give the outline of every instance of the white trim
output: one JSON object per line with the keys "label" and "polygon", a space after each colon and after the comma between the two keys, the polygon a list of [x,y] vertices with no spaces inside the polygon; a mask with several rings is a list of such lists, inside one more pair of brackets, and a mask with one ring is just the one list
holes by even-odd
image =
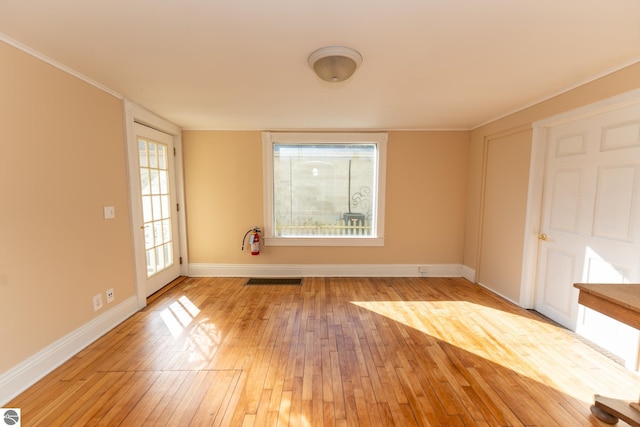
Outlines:
{"label": "white trim", "polygon": [[124,321],[137,311],[137,298],[132,296],[53,343],[0,375],[0,407],[2,406],[89,345]]}
{"label": "white trim", "polygon": [[347,238],[334,237],[302,238],[288,238],[266,237],[265,236],[264,241],[265,246],[355,246],[384,246],[384,238],[369,237]]}
{"label": "white trim", "polygon": [[270,142],[280,143],[301,144],[334,143],[340,144],[347,143],[374,143],[387,142],[388,138],[387,132],[263,132],[263,142],[265,138]]}
{"label": "white trim", "polygon": [[544,183],[544,171],[546,164],[546,135],[548,128],[564,123],[599,114],[631,105],[640,103],[640,88],[574,109],[537,121],[532,124],[533,129],[527,205],[527,212],[524,231],[525,235],[523,251],[523,257],[519,305],[525,308],[533,308],[535,304],[536,280],[538,260],[538,236],[541,224]]}
{"label": "white trim", "polygon": [[[326,132],[322,133],[314,132],[262,132],[263,150],[263,191],[264,221],[263,228],[265,246],[384,246],[385,203],[386,185],[386,147],[389,135],[385,132]],[[309,238],[298,237],[294,238],[282,238],[274,237],[273,222],[273,147],[274,143],[308,144],[331,143],[375,143],[377,148],[377,168],[375,180],[375,204],[374,208],[376,215],[375,236],[371,237]]]}
{"label": "white trim", "polygon": [[115,97],[122,100],[125,97],[119,93],[84,75],[49,57],[17,41],[10,38],[0,32],[0,40],[56,68],[81,80]]}
{"label": "white trim", "polygon": [[[140,198],[140,191],[139,174],[132,171],[138,171],[138,160],[135,126],[135,122],[140,123],[172,136],[174,147],[176,151],[175,163],[176,167],[175,171],[176,201],[181,207],[178,213],[179,241],[180,255],[183,263],[180,267],[180,275],[186,276],[189,274],[188,267],[188,260],[184,185],[181,130],[179,127],[144,108],[125,98],[123,104],[126,138],[127,167],[129,190],[130,223],[132,236],[140,233],[139,218],[143,217],[139,211],[138,202]],[[138,308],[146,307],[146,273],[145,264],[138,254],[143,254],[144,250],[136,245],[140,243],[133,237],[132,242],[134,254],[135,279],[136,293],[138,300]]]}
{"label": "white trim", "polygon": [[462,277],[463,271],[463,266],[456,264],[431,264],[418,267],[421,277]]}
{"label": "white trim", "polygon": [[431,265],[417,264],[282,264],[278,265],[270,264],[230,264],[194,263],[189,265],[190,277],[250,277],[254,276],[265,277],[461,277],[462,271],[462,265],[456,264],[435,264]]}
{"label": "white trim", "polygon": [[262,229],[264,236],[265,244],[268,245],[267,241],[271,239],[273,235],[272,225],[273,223],[273,160],[272,133],[268,132],[262,132],[262,141],[263,185],[263,225]]}
{"label": "white trim", "polygon": [[179,230],[179,242],[181,267],[180,272],[181,276],[189,276],[188,262],[189,258],[188,253],[188,247],[186,219],[186,202],[184,182],[183,148],[182,141],[182,130],[174,135],[174,149],[176,150],[175,161],[175,172],[176,200],[180,207],[178,212]]}
{"label": "white trim", "polygon": [[[440,128],[436,127],[432,128],[423,128],[419,127],[413,128],[404,128],[400,127],[396,128],[388,128],[383,128],[305,128],[305,132],[384,132],[468,132],[474,130],[474,128],[464,128],[460,127],[456,128]],[[262,132],[265,128],[257,127],[222,127],[213,129],[210,127],[186,126],[182,128],[185,131],[226,131],[230,132],[237,131],[243,132],[250,131]],[[273,132],[300,132],[300,128],[279,128],[270,130]]]}
{"label": "white trim", "polygon": [[533,128],[548,128],[571,121],[578,120],[587,117],[618,109],[635,104],[640,103],[640,89],[635,89],[619,95],[608,98],[580,107],[543,119],[537,121],[533,123]]}
{"label": "white trim", "polygon": [[542,206],[546,146],[544,142],[546,138],[546,129],[534,126],[532,132],[532,139],[528,183],[527,204],[524,233],[519,305],[527,310],[535,307],[535,283],[538,260],[538,236],[540,232],[540,225]]}
{"label": "white trim", "polygon": [[461,276],[466,279],[473,283],[477,282],[476,281],[476,270],[468,266],[464,265],[462,265],[462,267]]}
{"label": "white trim", "polygon": [[479,282],[475,282],[477,284],[494,294],[500,297],[505,300],[509,301],[515,305],[519,305],[518,302],[498,292],[494,289],[483,284]]}
{"label": "white trim", "polygon": [[171,135],[181,135],[181,128],[143,107],[126,98],[124,98],[125,109],[135,121]]}
{"label": "white trim", "polygon": [[640,57],[635,57],[616,66],[566,87],[554,93],[524,105],[520,106],[513,110],[501,114],[493,118],[471,127],[467,130],[472,131],[509,116],[515,114],[568,92],[609,75],[640,62]]}

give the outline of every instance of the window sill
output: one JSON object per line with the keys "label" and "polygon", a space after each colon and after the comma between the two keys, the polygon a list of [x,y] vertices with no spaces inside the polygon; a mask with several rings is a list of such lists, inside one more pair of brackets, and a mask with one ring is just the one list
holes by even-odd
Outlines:
{"label": "window sill", "polygon": [[264,239],[265,246],[307,246],[311,247],[342,246],[377,247],[384,246],[384,238],[380,237],[358,237],[354,238],[334,237],[318,237],[314,238],[296,237],[277,238],[275,237],[268,237]]}

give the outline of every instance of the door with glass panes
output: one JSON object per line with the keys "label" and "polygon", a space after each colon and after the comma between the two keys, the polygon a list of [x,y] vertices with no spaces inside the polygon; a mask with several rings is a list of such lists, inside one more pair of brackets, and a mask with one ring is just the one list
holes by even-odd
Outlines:
{"label": "door with glass panes", "polygon": [[177,206],[175,199],[174,159],[173,136],[164,133],[140,124],[135,124],[140,182],[141,224],[140,229],[141,237],[144,242],[144,257],[146,261],[146,295],[149,296],[179,276],[180,272],[178,248],[178,229]]}

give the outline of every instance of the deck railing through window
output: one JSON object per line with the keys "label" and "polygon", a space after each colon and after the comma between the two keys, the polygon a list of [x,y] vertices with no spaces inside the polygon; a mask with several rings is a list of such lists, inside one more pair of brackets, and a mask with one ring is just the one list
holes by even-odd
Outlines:
{"label": "deck railing through window", "polygon": [[282,224],[276,223],[276,237],[289,237],[312,236],[321,237],[368,236],[372,236],[372,226],[370,220],[360,221],[356,221],[349,223],[341,219],[331,222],[326,222],[303,220],[290,222],[286,224]]}

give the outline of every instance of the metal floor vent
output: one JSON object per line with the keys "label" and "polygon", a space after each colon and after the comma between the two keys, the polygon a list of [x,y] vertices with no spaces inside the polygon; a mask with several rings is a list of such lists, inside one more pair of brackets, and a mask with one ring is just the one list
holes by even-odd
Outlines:
{"label": "metal floor vent", "polygon": [[302,278],[250,278],[246,284],[247,285],[302,285]]}

